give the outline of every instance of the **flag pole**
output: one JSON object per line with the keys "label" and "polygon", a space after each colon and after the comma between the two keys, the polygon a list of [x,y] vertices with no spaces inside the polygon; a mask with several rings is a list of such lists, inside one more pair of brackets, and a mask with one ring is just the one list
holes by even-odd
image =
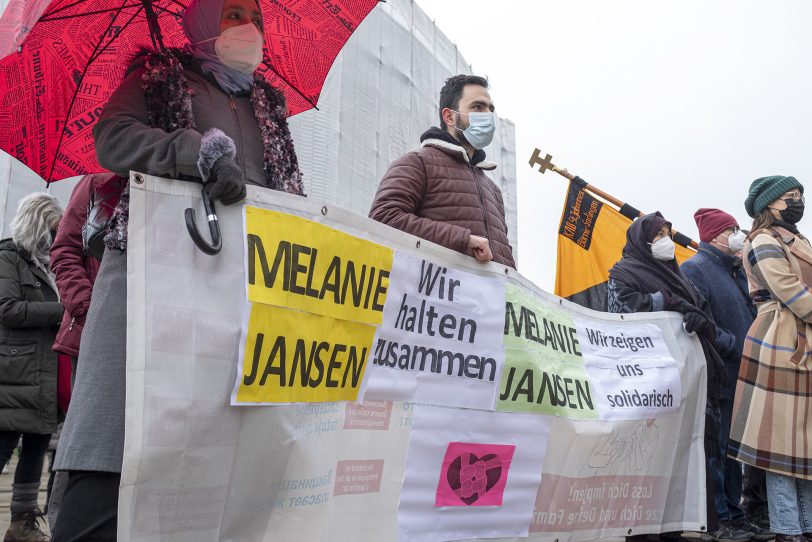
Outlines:
{"label": "flag pole", "polygon": [[[536,147],[529,161],[531,167],[539,166],[539,171],[542,175],[548,170],[554,171],[574,183],[581,189],[589,192],[601,198],[618,207],[620,213],[632,220],[644,216],[643,212],[588,183],[579,177],[570,173],[565,169],[559,167],[552,163],[552,157],[549,153],[542,159],[540,150]],[[675,242],[698,251],[699,246],[696,242],[683,234],[672,228],[672,234]]]}

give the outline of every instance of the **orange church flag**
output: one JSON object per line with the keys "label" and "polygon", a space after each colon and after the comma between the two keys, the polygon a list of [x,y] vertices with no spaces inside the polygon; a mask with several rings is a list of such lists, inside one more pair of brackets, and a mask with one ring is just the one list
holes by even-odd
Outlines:
{"label": "orange church flag", "polygon": [[[560,223],[558,240],[555,294],[590,308],[603,311],[607,311],[607,284],[610,269],[621,257],[626,241],[626,231],[633,220],[612,206],[600,200],[582,188],[586,184],[577,177],[570,184],[566,197]],[[676,243],[676,259],[681,263],[695,254],[693,250]]]}

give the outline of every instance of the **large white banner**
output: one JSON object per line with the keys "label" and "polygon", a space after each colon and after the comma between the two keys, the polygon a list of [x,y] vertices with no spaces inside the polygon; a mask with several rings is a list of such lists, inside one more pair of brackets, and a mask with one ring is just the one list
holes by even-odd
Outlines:
{"label": "large white banner", "polygon": [[217,206],[224,246],[220,255],[206,256],[191,243],[182,217],[187,206],[202,212],[197,185],[142,176],[131,184],[128,254],[128,347],[126,443],[119,514],[119,539],[153,541],[317,541],[482,539],[576,541],[648,532],[703,529],[705,525],[704,430],[705,374],[700,344],[683,331],[679,317],[666,314],[613,315],[589,311],[543,292],[511,269],[494,264],[481,265],[463,256],[320,202],[250,187],[245,205]]}

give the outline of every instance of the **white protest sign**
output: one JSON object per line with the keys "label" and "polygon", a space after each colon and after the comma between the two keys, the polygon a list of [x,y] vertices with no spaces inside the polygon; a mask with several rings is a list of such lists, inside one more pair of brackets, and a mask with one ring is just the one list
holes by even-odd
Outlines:
{"label": "white protest sign", "polygon": [[[396,251],[381,325],[375,338],[363,399],[389,399],[468,408],[493,409],[504,358],[502,339],[505,292],[504,281],[499,278],[479,276]],[[448,394],[450,384],[455,387],[456,393]]]}
{"label": "white protest sign", "polygon": [[599,418],[603,420],[634,420],[654,418],[678,409],[682,399],[680,377],[676,362],[669,351],[660,328],[652,324],[640,323],[633,324],[601,322],[576,318],[575,322],[586,370],[592,385]]}

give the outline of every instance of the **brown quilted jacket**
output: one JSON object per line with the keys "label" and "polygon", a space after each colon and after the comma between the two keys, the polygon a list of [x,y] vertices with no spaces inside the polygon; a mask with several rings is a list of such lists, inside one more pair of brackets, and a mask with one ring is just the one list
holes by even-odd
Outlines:
{"label": "brown quilted jacket", "polygon": [[495,262],[515,268],[511,245],[508,239],[502,193],[483,171],[496,169],[495,163],[483,161],[484,153],[478,150],[471,161],[463,147],[438,128],[432,128],[421,137],[422,145],[420,149],[406,153],[392,163],[380,183],[369,213],[370,218],[443,246],[466,254],[470,234],[488,238]]}

